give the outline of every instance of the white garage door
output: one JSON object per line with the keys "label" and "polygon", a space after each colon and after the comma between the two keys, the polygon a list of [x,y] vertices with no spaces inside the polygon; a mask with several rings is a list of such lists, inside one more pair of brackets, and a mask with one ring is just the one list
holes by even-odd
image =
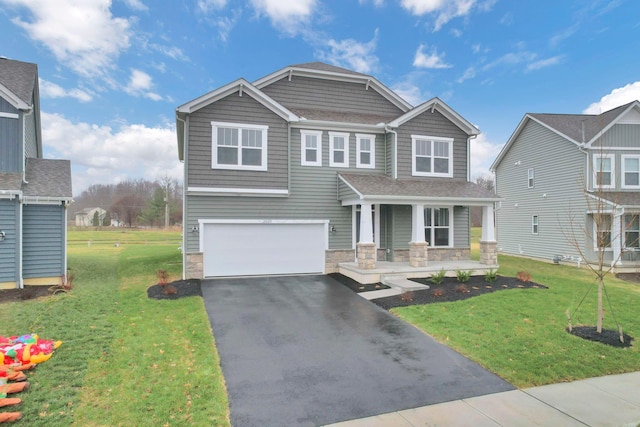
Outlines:
{"label": "white garage door", "polygon": [[201,247],[204,255],[203,266],[205,277],[248,275],[259,275],[323,273],[325,265],[325,250],[327,246],[327,221],[237,221],[211,221],[201,221]]}

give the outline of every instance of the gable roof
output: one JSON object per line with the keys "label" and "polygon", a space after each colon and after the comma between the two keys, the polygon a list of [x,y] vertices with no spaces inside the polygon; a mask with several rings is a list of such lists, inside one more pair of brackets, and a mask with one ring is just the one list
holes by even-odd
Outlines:
{"label": "gable roof", "polygon": [[257,88],[261,89],[285,77],[300,76],[318,78],[363,84],[368,88],[372,88],[401,110],[405,112],[411,109],[412,105],[372,76],[320,62],[306,63],[288,66],[252,82]]}
{"label": "gable roof", "polygon": [[526,125],[531,119],[569,141],[578,146],[589,146],[603,134],[613,126],[633,108],[640,110],[640,101],[633,101],[624,105],[612,109],[597,115],[583,114],[557,114],[535,113],[527,113],[520,122],[511,136],[491,166],[490,170],[495,171],[500,162]]}
{"label": "gable roof", "polygon": [[26,110],[31,107],[33,94],[37,84],[37,64],[12,60],[5,58],[0,58],[0,95],[13,105],[16,109]]}
{"label": "gable roof", "polygon": [[452,109],[445,103],[437,97],[435,97],[412,109],[389,123],[387,124],[391,127],[396,128],[430,109],[433,111],[437,110],[462,130],[469,135],[477,135],[480,133],[479,129],[465,119]]}

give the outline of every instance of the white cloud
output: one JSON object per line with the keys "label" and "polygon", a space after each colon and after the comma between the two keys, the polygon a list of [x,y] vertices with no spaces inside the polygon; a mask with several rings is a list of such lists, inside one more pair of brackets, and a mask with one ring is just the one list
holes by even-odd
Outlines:
{"label": "white cloud", "polygon": [[529,63],[535,61],[538,56],[534,53],[526,51],[519,51],[505,54],[497,59],[483,66],[482,70],[486,71],[500,65],[516,65],[524,63]]}
{"label": "white cloud", "polygon": [[489,168],[501,150],[503,144],[492,142],[483,134],[479,134],[477,138],[471,141],[470,147],[471,153],[470,158],[471,176],[473,177],[481,175],[489,175]]}
{"label": "white cloud", "polygon": [[227,4],[227,0],[198,0],[197,3],[198,9],[204,13],[208,13],[213,10],[219,10],[224,8]]}
{"label": "white cloud", "polygon": [[318,4],[318,0],[297,0],[293,1],[287,0],[250,0],[258,16],[265,15],[271,20],[273,26],[277,29],[290,35],[294,35],[301,31],[306,29],[312,15]]}
{"label": "white cloud", "polygon": [[474,67],[468,67],[464,72],[462,76],[456,80],[458,83],[462,83],[466,80],[474,78],[476,75],[476,71]]}
{"label": "white cloud", "polygon": [[170,125],[152,127],[136,124],[125,124],[116,129],[110,127],[86,123],[73,123],[62,115],[42,112],[42,128],[44,144],[47,150],[53,149],[53,155],[57,158],[71,159],[74,194],[79,194],[90,185],[100,183],[115,183],[128,178],[144,178],[152,180],[161,178],[166,175],[182,180],[182,165],[178,160],[175,128]]}
{"label": "white cloud", "polygon": [[628,84],[623,87],[614,89],[608,94],[604,96],[597,102],[593,103],[582,112],[585,114],[599,114],[601,113],[636,100],[640,100],[640,81]]}
{"label": "white cloud", "polygon": [[83,77],[101,77],[116,66],[119,54],[130,46],[131,22],[124,18],[114,18],[110,12],[111,0],[0,0],[7,4],[27,9],[30,15],[26,20],[22,17],[14,17],[11,21],[25,30],[32,39],[41,43],[51,51],[59,62]]}
{"label": "white cloud", "polygon": [[561,54],[556,56],[545,59],[535,61],[527,65],[526,71],[533,71],[559,64],[562,61],[563,57]]}
{"label": "white cloud", "polygon": [[433,97],[430,93],[423,92],[422,88],[425,85],[416,84],[415,81],[419,80],[419,75],[414,73],[406,77],[404,81],[399,82],[392,86],[392,90],[412,105],[416,106],[424,102]]}
{"label": "white cloud", "polygon": [[132,69],[129,82],[124,89],[127,94],[134,96],[142,96],[155,101],[163,100],[161,96],[149,90],[154,86],[150,75],[140,70]]}
{"label": "white cloud", "polygon": [[425,45],[421,44],[416,51],[413,63],[413,66],[421,68],[438,69],[443,69],[453,67],[449,64],[445,63],[443,59],[444,55],[438,55],[437,51],[433,47],[429,53],[425,53],[424,51],[426,47]]}
{"label": "white cloud", "polygon": [[48,81],[41,78],[39,78],[39,88],[41,97],[46,98],[74,98],[81,102],[90,102],[94,97],[86,91],[78,88],[74,88],[69,90],[65,89],[57,84]]}
{"label": "white cloud", "polygon": [[367,74],[374,72],[378,66],[379,59],[375,54],[377,43],[378,30],[376,29],[373,39],[367,42],[362,43],[352,39],[346,39],[338,41],[330,39],[327,44],[329,48],[329,52],[319,52],[320,59],[325,60],[337,66],[345,67],[355,71]]}
{"label": "white cloud", "polygon": [[124,3],[128,5],[131,9],[141,11],[147,11],[148,7],[140,0],[124,0]]}
{"label": "white cloud", "polygon": [[[442,26],[454,18],[468,15],[476,4],[478,0],[401,0],[401,6],[414,15],[420,16],[428,14],[436,14],[434,26],[434,31],[440,30]],[[485,6],[490,3],[484,3],[483,6]]]}

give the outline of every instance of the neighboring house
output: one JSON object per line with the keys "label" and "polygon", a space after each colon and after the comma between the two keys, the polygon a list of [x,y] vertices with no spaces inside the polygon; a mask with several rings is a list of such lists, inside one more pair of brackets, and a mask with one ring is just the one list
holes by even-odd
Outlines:
{"label": "neighboring house", "polygon": [[0,289],[16,288],[25,285],[43,285],[58,284],[66,273],[66,225],[67,207],[72,199],[70,164],[69,160],[55,160],[43,159],[41,131],[37,65],[23,62],[0,58]]}
{"label": "neighboring house", "polygon": [[96,212],[98,215],[98,221],[101,226],[107,213],[107,211],[99,207],[94,207],[92,208],[87,208],[83,209],[75,214],[75,225],[81,227],[86,227],[94,225],[94,219]]}
{"label": "neighboring house", "polygon": [[[609,263],[615,259],[619,265],[638,265],[640,196],[640,103],[635,101],[598,115],[568,114],[526,114],[491,167],[496,176],[496,190],[504,200],[496,213],[498,247],[501,252],[553,260],[596,261],[597,255],[595,237],[598,212],[607,212],[607,229],[599,230],[610,237],[604,256]],[[577,251],[572,242],[577,242],[582,249]]]}
{"label": "neighboring house", "polygon": [[193,277],[337,272],[339,263],[357,260],[359,269],[373,269],[379,261],[403,262],[420,267],[431,261],[470,259],[470,206],[483,206],[487,220],[483,229],[482,258],[487,265],[497,265],[493,227],[493,205],[500,198],[469,181],[469,145],[480,131],[437,97],[415,108],[372,76],[317,62],[286,67],[252,83],[241,78],[176,108],[179,157],[184,163],[184,276]]}

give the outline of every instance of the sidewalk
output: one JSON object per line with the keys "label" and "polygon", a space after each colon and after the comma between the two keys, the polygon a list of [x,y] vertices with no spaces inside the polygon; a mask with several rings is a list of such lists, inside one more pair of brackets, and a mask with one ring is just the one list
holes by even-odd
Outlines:
{"label": "sidewalk", "polygon": [[493,394],[390,413],[362,419],[347,421],[331,425],[331,427],[390,427],[457,426],[491,427],[502,426],[588,426],[595,427],[614,426],[635,427],[640,425],[640,372],[614,375],[511,391]]}

